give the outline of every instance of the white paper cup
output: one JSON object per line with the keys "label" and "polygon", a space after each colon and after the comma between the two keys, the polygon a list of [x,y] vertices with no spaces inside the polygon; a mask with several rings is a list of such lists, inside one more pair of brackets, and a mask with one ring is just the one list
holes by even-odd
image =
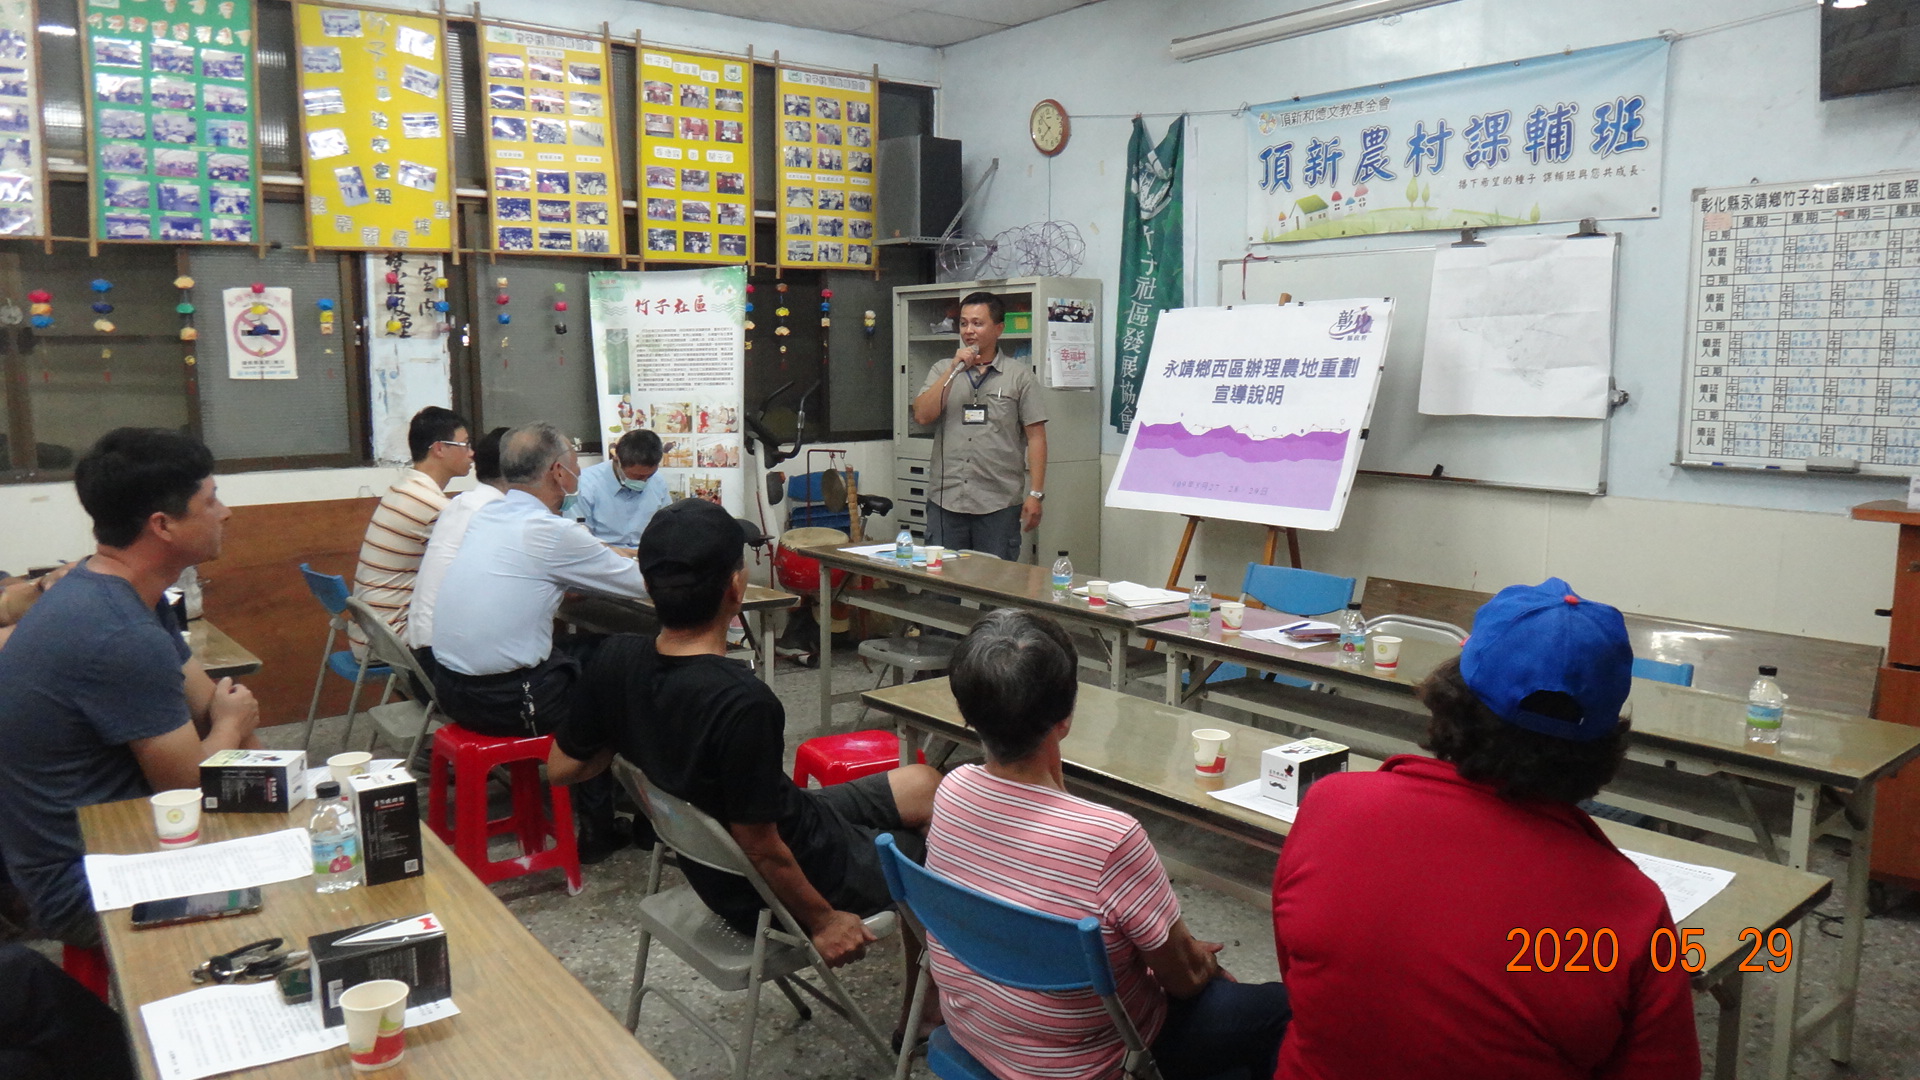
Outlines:
{"label": "white paper cup", "polygon": [[1397,670],[1400,651],[1404,640],[1400,637],[1387,635],[1376,635],[1370,638],[1374,668],[1378,671],[1391,673]]}
{"label": "white paper cup", "polygon": [[1192,732],[1194,765],[1197,773],[1210,776],[1222,774],[1226,767],[1226,748],[1231,736],[1228,732],[1217,729],[1197,729]]}
{"label": "white paper cup", "polygon": [[347,752],[334,755],[326,760],[332,779],[341,785],[342,792],[347,792],[349,777],[366,774],[370,771],[371,753],[363,752]]}
{"label": "white paper cup", "polygon": [[1225,601],[1221,603],[1219,608],[1223,627],[1227,629],[1237,630],[1242,628],[1246,609],[1246,605],[1242,602]]}
{"label": "white paper cup", "polygon": [[407,983],[391,979],[362,982],[341,993],[340,1004],[344,1015],[351,1063],[355,1071],[369,1072],[388,1068],[402,1061],[405,1048],[405,1014],[409,991]]}
{"label": "white paper cup", "polygon": [[1108,602],[1110,583],[1103,580],[1090,580],[1087,585],[1089,607],[1105,607]]}
{"label": "white paper cup", "polygon": [[163,791],[150,797],[156,833],[163,848],[182,848],[194,845],[200,839],[201,791],[196,788]]}

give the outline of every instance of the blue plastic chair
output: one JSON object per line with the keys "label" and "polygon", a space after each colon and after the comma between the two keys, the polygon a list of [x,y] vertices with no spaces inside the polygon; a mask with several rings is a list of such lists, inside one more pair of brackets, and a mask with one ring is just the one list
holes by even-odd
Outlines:
{"label": "blue plastic chair", "polygon": [[302,563],[299,569],[311,593],[329,613],[328,633],[323,647],[322,662],[317,672],[302,747],[309,751],[325,680],[329,672],[354,683],[347,713],[347,732],[350,736],[362,685],[369,679],[391,679],[394,673],[389,666],[376,662],[366,662],[354,655],[351,649],[333,650],[336,636],[347,629],[346,603],[349,593],[343,576],[316,572],[308,563]]}
{"label": "blue plastic chair", "polygon": [[[1098,996],[1127,1047],[1123,1072],[1130,1077],[1159,1077],[1149,1048],[1119,1000],[1098,918],[1088,916],[1075,920],[1047,914],[956,884],[901,855],[890,833],[875,839],[891,896],[923,943],[930,933],[949,952],[978,975],[1009,988],[1053,993],[1089,991]],[[943,1080],[996,1080],[993,1074],[959,1045],[944,1025],[930,1034],[927,1065]],[[923,960],[912,998],[906,1032],[917,1032],[931,979],[931,964]],[[896,1068],[895,1080],[906,1080],[914,1047],[910,1039],[904,1040]]]}
{"label": "blue plastic chair", "polygon": [[1635,656],[1632,662],[1632,677],[1687,687],[1692,687],[1694,674],[1694,664],[1669,662]]}
{"label": "blue plastic chair", "polygon": [[[1242,599],[1251,599],[1268,608],[1304,617],[1317,616],[1344,610],[1354,591],[1356,579],[1289,567],[1250,563],[1243,580]],[[1248,673],[1242,666],[1222,663],[1208,679],[1209,684],[1243,677]],[[1271,672],[1271,682],[1308,689],[1315,685],[1313,681]]]}

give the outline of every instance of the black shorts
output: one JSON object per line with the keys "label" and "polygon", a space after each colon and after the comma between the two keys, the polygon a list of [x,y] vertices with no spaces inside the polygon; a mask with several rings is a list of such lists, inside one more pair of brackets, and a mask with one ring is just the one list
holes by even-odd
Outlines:
{"label": "black shorts", "polygon": [[840,784],[804,791],[807,796],[817,800],[826,814],[842,830],[847,862],[845,877],[831,887],[812,882],[834,908],[866,917],[893,906],[874,839],[882,833],[892,833],[900,852],[917,863],[924,863],[926,852],[923,836],[903,825],[891,789],[889,774],[882,772]]}

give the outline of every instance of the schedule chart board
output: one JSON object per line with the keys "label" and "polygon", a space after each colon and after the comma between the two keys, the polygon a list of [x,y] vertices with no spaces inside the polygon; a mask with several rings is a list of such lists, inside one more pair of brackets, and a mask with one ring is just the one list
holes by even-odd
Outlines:
{"label": "schedule chart board", "polygon": [[1697,190],[1693,197],[1691,305],[1679,458],[1682,464],[1794,471],[1816,458],[1851,458],[1862,472],[1899,475],[1920,472],[1920,173],[1906,172],[1832,181]]}

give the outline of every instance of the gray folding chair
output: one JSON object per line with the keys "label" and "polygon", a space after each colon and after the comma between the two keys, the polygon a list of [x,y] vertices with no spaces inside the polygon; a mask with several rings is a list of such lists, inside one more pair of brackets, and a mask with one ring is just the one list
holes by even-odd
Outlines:
{"label": "gray folding chair", "polygon": [[[346,613],[360,628],[369,643],[362,669],[368,664],[386,664],[391,670],[380,704],[364,712],[374,722],[367,746],[369,753],[383,732],[398,745],[406,745],[405,763],[410,766],[416,759],[421,743],[432,728],[436,719],[444,723],[448,719],[438,706],[432,683],[413,655],[382,617],[357,596],[346,599]],[[423,699],[392,700],[395,680],[402,675],[409,676]],[[348,728],[342,738],[342,747],[350,744],[353,719],[350,715]]]}
{"label": "gray folding chair", "polygon": [[[654,992],[727,1053],[733,1080],[747,1077],[762,983],[773,981],[805,1021],[812,1013],[795,992],[796,986],[850,1022],[883,1061],[891,1061],[892,1049],[822,959],[805,932],[759,874],[723,824],[692,805],[659,789],[634,764],[616,755],[612,770],[653,825],[658,840],[650,861],[647,884],[638,910],[641,932],[625,1026],[635,1031],[645,995]],[[655,937],[720,990],[745,990],[749,994],[737,1047],[667,988],[649,985],[646,978],[651,945]],[[660,886],[663,857],[669,847],[682,859],[746,878],[765,903],[751,939],[726,924],[686,884],[662,893]],[[891,936],[898,922],[890,910],[866,919],[867,928],[877,937]],[[825,991],[798,975],[812,967]]]}
{"label": "gray folding chair", "polygon": [[1398,636],[1407,639],[1431,641],[1456,647],[1463,644],[1468,635],[1466,630],[1454,624],[1427,618],[1398,614],[1389,614],[1376,617],[1366,622],[1366,630],[1369,637],[1379,634]]}

